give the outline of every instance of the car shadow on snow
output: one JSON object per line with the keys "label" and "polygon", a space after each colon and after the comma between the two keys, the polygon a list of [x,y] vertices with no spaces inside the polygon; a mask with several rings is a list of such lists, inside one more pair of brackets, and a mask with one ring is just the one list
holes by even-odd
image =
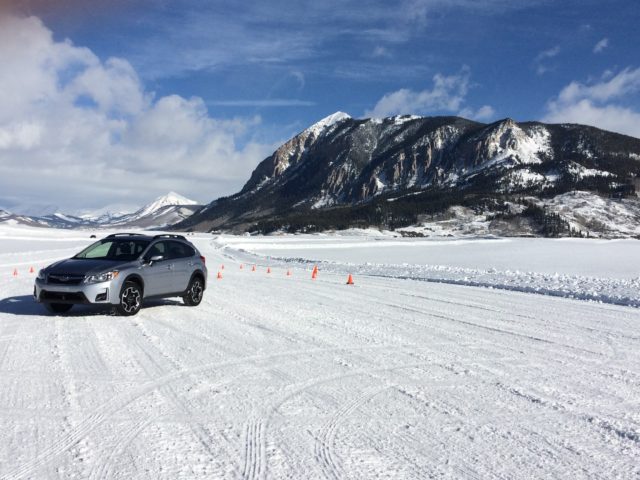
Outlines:
{"label": "car shadow on snow", "polygon": [[[4,313],[22,316],[56,316],[47,311],[44,306],[35,301],[32,295],[22,295],[0,299],[0,314]],[[74,305],[72,310],[60,316],[79,316],[106,315],[110,314],[110,309],[103,306],[79,305]]]}
{"label": "car shadow on snow", "polygon": [[[32,295],[21,295],[0,299],[0,314],[4,313],[21,316],[57,316],[48,312],[43,305],[35,301]],[[59,315],[61,317],[75,317],[105,315],[105,316],[114,315],[113,308],[109,306],[101,305],[74,305],[70,311]],[[147,310],[165,306],[185,306],[181,301],[169,299],[152,299],[144,301],[142,308],[139,313],[141,313]]]}
{"label": "car shadow on snow", "polygon": [[23,295],[21,296],[17,296],[0,299],[0,313],[6,313],[16,315],[20,315],[37,316],[46,314],[46,311],[43,306],[37,303],[32,295]]}
{"label": "car shadow on snow", "polygon": [[178,307],[185,306],[183,302],[179,300],[169,299],[150,299],[148,300],[144,300],[142,305],[141,312],[149,309],[154,308],[165,306],[176,306]]}

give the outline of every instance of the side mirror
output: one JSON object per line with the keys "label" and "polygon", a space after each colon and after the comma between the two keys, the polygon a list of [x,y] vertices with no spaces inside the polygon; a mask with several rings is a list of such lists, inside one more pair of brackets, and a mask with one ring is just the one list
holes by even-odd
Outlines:
{"label": "side mirror", "polygon": [[162,255],[156,255],[149,258],[144,258],[143,261],[146,264],[151,265],[155,262],[157,262],[163,260],[164,256]]}

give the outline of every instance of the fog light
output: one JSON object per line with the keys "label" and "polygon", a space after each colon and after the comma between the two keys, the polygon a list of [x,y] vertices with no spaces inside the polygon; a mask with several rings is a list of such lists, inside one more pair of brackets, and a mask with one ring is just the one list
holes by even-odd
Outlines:
{"label": "fog light", "polygon": [[107,300],[108,294],[108,289],[102,293],[98,294],[95,298],[95,302],[103,302]]}

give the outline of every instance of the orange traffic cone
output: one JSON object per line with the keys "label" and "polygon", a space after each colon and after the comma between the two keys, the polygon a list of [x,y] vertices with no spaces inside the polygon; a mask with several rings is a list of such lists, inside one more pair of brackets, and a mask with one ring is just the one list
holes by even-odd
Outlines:
{"label": "orange traffic cone", "polygon": [[13,276],[16,277],[18,276],[18,272],[16,267],[13,272]]}
{"label": "orange traffic cone", "polygon": [[312,273],[312,277],[311,275],[312,280],[315,280],[317,276],[317,272],[315,269]]}
{"label": "orange traffic cone", "polygon": [[217,277],[218,280],[223,278],[222,273],[219,271],[218,270]]}
{"label": "orange traffic cone", "polygon": [[271,272],[271,270],[269,266],[267,269],[267,273],[270,274]]}
{"label": "orange traffic cone", "polygon": [[349,274],[348,277],[346,284],[349,285],[354,285],[354,281],[353,280],[352,274]]}
{"label": "orange traffic cone", "polygon": [[287,271],[286,275],[289,276],[291,276],[292,275],[290,270],[287,270]]}
{"label": "orange traffic cone", "polygon": [[34,268],[32,267],[30,267],[29,273],[34,273]]}

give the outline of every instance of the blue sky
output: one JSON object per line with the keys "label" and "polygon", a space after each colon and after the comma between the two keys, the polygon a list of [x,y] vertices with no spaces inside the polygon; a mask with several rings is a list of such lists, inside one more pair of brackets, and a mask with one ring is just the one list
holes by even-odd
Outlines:
{"label": "blue sky", "polygon": [[[137,190],[133,184],[97,192],[92,200],[84,200],[88,209],[109,201],[110,195],[136,203],[167,188],[204,202],[237,190],[248,177],[252,168],[279,143],[328,114],[341,110],[355,117],[401,114],[460,115],[486,122],[502,118],[586,123],[640,137],[640,29],[640,2],[629,0],[594,1],[502,0],[305,1],[249,1],[245,2],[178,0],[140,1],[116,0],[103,7],[88,6],[82,0],[5,2],[16,31],[35,36],[47,30],[51,36],[48,48],[56,52],[66,45],[73,51],[65,53],[54,79],[62,99],[74,94],[73,107],[65,110],[69,119],[94,108],[98,113],[85,122],[108,123],[113,130],[105,141],[110,157],[119,156],[121,174],[148,174],[148,188]],[[145,145],[172,115],[182,115],[200,125],[166,142],[174,154],[158,160],[161,166],[202,155],[198,165],[210,165],[213,171],[201,176],[171,173],[174,184],[153,174],[151,162],[137,159],[158,156]],[[8,136],[38,130],[37,140],[6,144],[46,147],[46,125],[33,125],[24,120],[22,124],[4,125]],[[15,191],[0,198],[0,205],[43,202],[35,192],[20,194]],[[73,204],[73,198],[86,198],[85,191],[59,199],[46,197],[57,205]],[[74,146],[65,144],[65,162],[84,168],[81,160],[67,157]],[[115,174],[105,158],[101,176],[111,178]],[[220,140],[213,145],[197,137],[198,133]],[[76,73],[99,69],[90,80]],[[28,17],[40,21],[39,28],[23,22]],[[52,162],[52,146],[40,161]],[[99,154],[79,147],[78,156]],[[74,88],[65,90],[67,76]],[[58,108],[60,101],[51,100],[51,108]],[[159,125],[153,133],[148,125]],[[0,158],[3,153],[0,129]]]}

